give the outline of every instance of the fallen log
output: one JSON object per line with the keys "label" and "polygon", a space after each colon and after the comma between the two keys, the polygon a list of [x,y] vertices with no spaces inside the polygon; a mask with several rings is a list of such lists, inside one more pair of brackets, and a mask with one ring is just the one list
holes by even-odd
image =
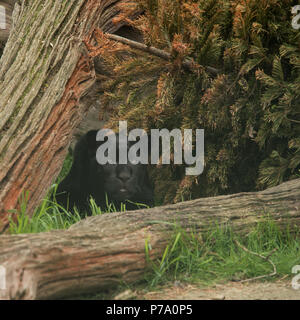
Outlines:
{"label": "fallen log", "polygon": [[41,299],[58,298],[99,291],[117,285],[121,281],[130,283],[143,278],[147,265],[145,257],[145,241],[147,238],[152,247],[150,258],[155,259],[161,255],[170,236],[174,229],[173,223],[188,231],[192,230],[200,233],[209,229],[212,223],[217,223],[221,225],[230,225],[235,232],[242,234],[248,232],[257,222],[259,218],[267,214],[281,227],[286,228],[289,224],[291,232],[300,227],[300,178],[260,192],[242,193],[230,195],[199,199],[151,209],[109,214],[87,218],[76,224],[66,231],[54,231],[38,234],[0,235],[0,265],[6,272],[5,290],[0,288],[0,299]]}

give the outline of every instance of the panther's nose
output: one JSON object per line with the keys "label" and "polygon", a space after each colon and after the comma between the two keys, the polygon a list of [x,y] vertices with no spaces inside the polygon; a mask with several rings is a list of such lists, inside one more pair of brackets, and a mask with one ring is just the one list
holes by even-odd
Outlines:
{"label": "panther's nose", "polygon": [[131,175],[131,171],[129,170],[130,168],[123,167],[120,171],[119,169],[118,176],[118,178],[124,183],[125,183],[130,179]]}

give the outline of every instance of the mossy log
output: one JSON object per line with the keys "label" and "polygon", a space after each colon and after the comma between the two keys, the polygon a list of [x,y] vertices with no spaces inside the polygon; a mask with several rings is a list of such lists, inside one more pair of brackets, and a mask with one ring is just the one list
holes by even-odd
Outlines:
{"label": "mossy log", "polygon": [[0,265],[6,269],[6,290],[0,290],[1,298],[6,299],[44,299],[68,297],[86,293],[98,292],[106,288],[111,288],[121,282],[132,283],[144,277],[147,264],[145,253],[145,241],[151,244],[150,257],[154,259],[160,257],[174,230],[174,223],[188,232],[200,232],[207,231],[213,224],[230,225],[233,230],[241,235],[246,234],[266,214],[282,228],[289,226],[292,233],[298,230],[300,225],[300,178],[266,190],[261,192],[245,193],[199,199],[151,209],[101,215],[84,219],[65,231],[54,231],[38,234],[4,235],[0,236]]}

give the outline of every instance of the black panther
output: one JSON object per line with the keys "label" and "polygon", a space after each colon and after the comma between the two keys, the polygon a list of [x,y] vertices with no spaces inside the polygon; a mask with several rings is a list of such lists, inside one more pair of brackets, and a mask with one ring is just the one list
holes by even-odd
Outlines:
{"label": "black panther", "polygon": [[[89,198],[93,198],[102,211],[106,211],[107,203],[113,203],[117,210],[120,210],[122,202],[126,205],[126,210],[130,210],[139,209],[135,203],[140,203],[152,207],[154,203],[153,198],[153,188],[148,176],[147,169],[147,165],[141,164],[110,164],[100,165],[96,159],[96,152],[101,143],[96,141],[97,130],[92,130],[82,136],[75,146],[74,152],[73,163],[69,173],[59,185],[57,189],[55,198],[58,203],[66,209],[72,211],[75,205],[81,214],[87,213],[89,216],[90,212]],[[118,134],[116,134],[117,141],[116,145],[117,155],[119,147],[118,138]],[[128,142],[128,149],[134,143]]]}

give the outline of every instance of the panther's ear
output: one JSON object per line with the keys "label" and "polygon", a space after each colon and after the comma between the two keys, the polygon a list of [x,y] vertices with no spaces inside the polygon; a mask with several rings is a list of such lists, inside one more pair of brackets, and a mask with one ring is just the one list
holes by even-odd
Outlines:
{"label": "panther's ear", "polygon": [[96,139],[97,133],[99,131],[95,130],[90,130],[92,131],[87,132],[86,137],[87,144],[89,153],[92,154],[96,152],[97,147],[97,143]]}

